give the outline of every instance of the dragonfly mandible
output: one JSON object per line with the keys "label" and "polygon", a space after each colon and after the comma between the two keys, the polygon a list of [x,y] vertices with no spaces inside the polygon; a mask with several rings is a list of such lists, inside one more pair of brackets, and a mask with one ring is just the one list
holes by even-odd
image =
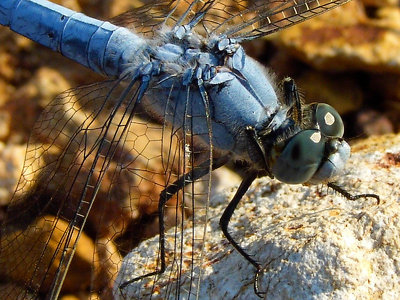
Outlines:
{"label": "dragonfly mandible", "polygon": [[[0,4],[0,24],[41,44],[107,77],[106,81],[74,89],[61,94],[45,109],[33,129],[26,156],[23,172],[2,228],[0,255],[1,277],[18,283],[24,287],[17,297],[55,299],[68,288],[65,282],[67,272],[72,264],[79,240],[85,230],[97,241],[93,257],[98,268],[94,267],[89,283],[75,282],[105,298],[113,298],[116,289],[121,290],[132,282],[153,278],[153,291],[159,291],[156,278],[180,279],[182,267],[188,262],[194,268],[201,264],[206,232],[183,238],[182,233],[187,226],[206,225],[212,171],[232,161],[241,160],[246,166],[246,175],[236,194],[221,217],[220,225],[229,242],[255,267],[257,277],[262,268],[235,240],[228,231],[229,220],[243,195],[257,177],[268,176],[290,184],[313,184],[324,183],[352,199],[378,196],[371,194],[351,196],[331,181],[343,168],[350,154],[350,146],[342,139],[344,128],[339,114],[328,104],[302,104],[294,81],[289,78],[278,84],[258,62],[246,55],[240,43],[273,33],[325,12],[349,1],[339,0],[199,1],[151,1],[139,8],[129,11],[106,22],[94,19],[44,0],[2,0]],[[139,203],[147,202],[158,215],[159,252],[149,257],[148,264],[153,266],[153,272],[134,275],[132,280],[113,288],[113,282],[120,267],[112,261],[131,249],[120,239],[128,234]],[[179,280],[176,281],[178,293],[161,295],[161,299],[197,297],[201,274],[192,270],[186,276],[192,288],[179,291]],[[176,227],[171,236],[166,235],[167,211],[172,211],[169,223]],[[182,250],[183,239],[191,239],[191,250],[189,254]],[[30,253],[29,258],[10,256],[16,249]],[[154,168],[152,161],[160,161],[161,169]],[[262,296],[256,281],[255,292]],[[15,289],[8,295],[16,295]],[[167,243],[169,236],[173,242]]]}

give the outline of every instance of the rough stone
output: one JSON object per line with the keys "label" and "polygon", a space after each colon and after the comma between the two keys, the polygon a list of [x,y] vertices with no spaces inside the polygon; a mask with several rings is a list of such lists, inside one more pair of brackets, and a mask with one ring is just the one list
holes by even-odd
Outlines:
{"label": "rough stone", "polygon": [[15,145],[0,143],[0,206],[8,204],[9,201],[15,190],[20,175],[22,170],[23,163],[25,156],[26,146]]}
{"label": "rough stone", "polygon": [[[266,268],[259,281],[261,290],[265,290],[267,299],[367,299],[371,297],[383,299],[396,299],[400,298],[399,247],[400,239],[399,224],[400,134],[367,139],[353,145],[353,154],[343,175],[339,179],[338,183],[353,194],[364,193],[375,193],[380,195],[380,205],[372,198],[350,201],[320,186],[287,185],[265,178],[257,180],[252,186],[232,219],[230,230],[236,240],[243,241],[241,246]],[[222,235],[218,227],[218,219],[227,203],[233,196],[234,188],[230,193],[214,197],[212,201],[203,269],[203,277],[199,299],[234,299],[255,298],[253,291],[255,268],[245,260],[233,249]],[[142,256],[127,256],[123,263],[122,269],[129,275],[120,274],[119,283],[128,280],[150,253],[157,253],[159,241],[155,238],[147,241],[140,245]],[[154,299],[164,294],[163,283],[173,296],[175,283],[163,281],[153,293]],[[140,287],[133,283],[124,289],[124,294],[132,297],[138,288],[145,295],[147,286]],[[188,284],[187,275],[191,268],[183,269],[181,285]],[[147,288],[152,289],[152,282],[148,281]],[[189,253],[190,248],[185,248],[185,253]]]}
{"label": "rough stone", "polygon": [[394,131],[393,125],[390,121],[388,117],[383,114],[373,110],[364,109],[359,111],[356,116],[356,124],[360,127],[360,131],[364,133],[368,136],[386,134],[395,132]]}
{"label": "rough stone", "polygon": [[[46,273],[48,276],[41,287],[41,292],[46,292],[49,288],[53,277],[60,261],[61,256],[60,252],[53,258],[54,253],[65,245],[65,238],[64,233],[68,228],[68,224],[61,220],[57,220],[52,216],[45,216],[23,230],[18,230],[11,232],[3,232],[1,237],[2,251],[0,254],[0,263],[2,267],[0,271],[0,276],[5,280],[22,286],[21,293],[25,293],[24,288],[34,288],[39,282]],[[75,292],[89,287],[91,282],[91,273],[94,268],[93,263],[94,244],[85,234],[82,234],[77,245],[76,251],[71,263],[70,271],[63,285],[62,290],[66,292]],[[46,272],[43,268],[36,270],[35,266],[39,261],[46,266],[51,265],[50,269]],[[71,238],[76,239],[76,230]],[[30,282],[29,287],[24,285]],[[16,292],[10,289],[11,294]],[[55,221],[57,226],[53,228]]]}
{"label": "rough stone", "polygon": [[3,299],[24,300],[33,300],[35,299],[34,295],[32,295],[28,292],[22,287],[16,284],[10,283],[6,283],[8,284],[0,284],[0,298]]}
{"label": "rough stone", "polygon": [[[346,4],[318,17],[280,32],[274,42],[280,47],[284,48],[292,55],[319,70],[339,71],[350,70],[362,70],[374,73],[388,72],[400,74],[400,36],[397,30],[398,26],[398,19],[391,18],[392,22],[386,21],[383,27],[383,21],[368,18],[359,1],[352,1]],[[398,8],[391,8],[392,15]]]}
{"label": "rough stone", "polygon": [[301,91],[306,91],[304,96],[307,102],[324,102],[334,107],[340,115],[359,110],[361,108],[363,100],[363,91],[357,84],[355,76],[320,73],[313,71],[305,71],[296,78],[296,83],[300,90]]}
{"label": "rough stone", "polygon": [[384,6],[398,6],[398,0],[362,0],[363,3],[368,6],[373,6],[377,7]]}

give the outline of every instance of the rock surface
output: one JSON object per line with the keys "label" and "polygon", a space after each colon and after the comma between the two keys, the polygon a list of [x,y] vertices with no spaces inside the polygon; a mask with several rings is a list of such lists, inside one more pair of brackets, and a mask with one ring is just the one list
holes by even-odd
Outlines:
{"label": "rock surface", "polygon": [[[230,231],[238,241],[245,237],[243,245],[245,249],[249,253],[267,269],[260,279],[260,289],[265,290],[267,299],[367,299],[371,297],[378,299],[398,299],[400,295],[399,249],[400,237],[400,205],[399,181],[400,177],[400,136],[390,135],[370,139],[360,142],[353,146],[353,154],[339,183],[353,194],[362,193],[375,193],[380,195],[381,201],[379,206],[373,198],[350,201],[320,186],[309,187],[298,185],[292,186],[280,183],[274,180],[260,179],[255,182],[236,211],[230,226]],[[231,193],[217,196],[212,199],[203,273],[203,278],[199,299],[255,299],[253,288],[255,269],[236,252],[223,236],[218,226],[219,217],[234,193],[235,187]],[[139,265],[145,254],[157,250],[158,244],[156,238],[147,241],[140,245],[143,257],[131,257],[123,262],[123,269],[128,267],[125,274],[133,274],[134,267]],[[134,296],[135,284],[123,290],[129,296]],[[131,277],[120,274],[119,280],[123,282]],[[153,296],[162,295],[165,290],[160,289]],[[168,286],[173,292],[174,282]]]}
{"label": "rock surface", "polygon": [[18,182],[18,179],[21,173],[26,147],[18,145],[6,144],[0,142],[0,206],[8,204],[9,201],[14,192]]}
{"label": "rock surface", "polygon": [[281,47],[285,47],[292,55],[320,70],[338,71],[349,70],[364,70],[370,72],[383,72],[400,73],[400,60],[398,55],[400,47],[400,36],[395,29],[400,25],[398,21],[399,8],[393,7],[380,7],[373,18],[368,17],[364,8],[359,1],[352,1],[346,4],[318,17],[280,32],[276,41]]}

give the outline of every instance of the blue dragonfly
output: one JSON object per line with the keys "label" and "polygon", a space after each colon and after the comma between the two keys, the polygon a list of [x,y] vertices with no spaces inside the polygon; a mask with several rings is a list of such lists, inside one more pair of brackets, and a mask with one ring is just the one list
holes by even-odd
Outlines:
{"label": "blue dragonfly", "polygon": [[[350,156],[350,147],[342,138],[344,130],[340,115],[328,104],[305,104],[301,101],[295,83],[289,77],[277,84],[269,72],[245,53],[240,43],[273,33],[318,15],[345,3],[350,0],[271,0],[255,1],[179,0],[149,1],[142,7],[129,11],[106,22],[94,19],[44,0],[2,0],[0,4],[0,24],[41,44],[107,77],[105,81],[63,92],[50,103],[34,126],[28,147],[23,172],[2,228],[0,254],[2,280],[17,282],[23,289],[9,289],[9,298],[35,298],[56,299],[69,289],[66,278],[68,270],[74,266],[74,254],[85,233],[95,238],[97,243],[93,251],[93,271],[88,284],[78,281],[73,284],[108,299],[134,282],[151,282],[153,294],[148,297],[183,299],[198,297],[205,232],[182,236],[186,227],[206,226],[212,171],[232,161],[241,161],[246,167],[244,179],[222,216],[220,223],[223,233],[232,245],[255,269],[255,294],[263,296],[257,282],[263,267],[239,245],[228,230],[229,221],[240,200],[257,176],[268,176],[290,184],[326,184],[348,198],[379,197],[372,194],[350,195],[333,182]],[[122,256],[133,247],[120,242],[128,234],[140,203],[144,201],[154,208],[158,218],[159,252],[149,255],[147,265],[141,269],[153,271],[134,274],[131,280],[114,287],[113,282],[120,267],[112,258]],[[168,278],[175,287],[158,296],[160,277]],[[191,251],[183,251],[184,240],[190,240]],[[182,276],[182,269],[188,263],[191,271]],[[183,281],[189,282],[189,288],[180,288]],[[155,168],[153,161],[160,162],[161,168]],[[25,256],[12,255],[24,250]],[[168,226],[174,226],[175,230],[165,231]]]}

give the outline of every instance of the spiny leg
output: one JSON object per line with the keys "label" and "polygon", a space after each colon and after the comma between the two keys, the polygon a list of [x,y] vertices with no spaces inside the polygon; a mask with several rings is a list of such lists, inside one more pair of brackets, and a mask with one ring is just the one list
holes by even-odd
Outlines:
{"label": "spiny leg", "polygon": [[286,105],[291,109],[291,115],[293,119],[297,124],[301,125],[303,121],[303,117],[302,104],[298,90],[294,80],[288,77],[283,80],[281,84],[282,84],[282,89],[284,94],[283,101],[284,99]]}
{"label": "spiny leg", "polygon": [[[168,201],[178,192],[189,184],[194,182],[209,173],[209,168],[210,164],[209,159],[201,164],[197,167],[181,176],[174,182],[164,189],[160,194],[158,209],[159,223],[159,229],[160,235],[159,239],[160,255],[160,268],[152,272],[142,275],[125,282],[120,285],[119,289],[122,290],[127,286],[132,283],[151,276],[158,275],[164,273],[166,268],[165,255],[165,227],[164,220],[165,206]],[[213,162],[212,166],[212,170],[218,169],[220,167],[226,164],[230,157],[224,157],[218,159]]]}
{"label": "spiny leg", "polygon": [[327,183],[327,186],[331,188],[342,195],[347,199],[353,201],[354,201],[361,198],[375,198],[378,206],[380,203],[380,198],[378,195],[370,193],[364,194],[352,195],[344,189],[337,185],[337,184],[330,182],[331,183]]}
{"label": "spiny leg", "polygon": [[233,198],[228,205],[224,211],[220,219],[220,227],[224,234],[227,239],[236,250],[249,262],[254,266],[257,270],[255,277],[254,288],[255,294],[260,297],[263,297],[261,292],[259,291],[258,282],[259,275],[262,268],[260,264],[257,262],[236,242],[228,231],[228,226],[231,218],[238,204],[254,180],[257,178],[258,174],[257,172],[252,172],[243,180]]}

